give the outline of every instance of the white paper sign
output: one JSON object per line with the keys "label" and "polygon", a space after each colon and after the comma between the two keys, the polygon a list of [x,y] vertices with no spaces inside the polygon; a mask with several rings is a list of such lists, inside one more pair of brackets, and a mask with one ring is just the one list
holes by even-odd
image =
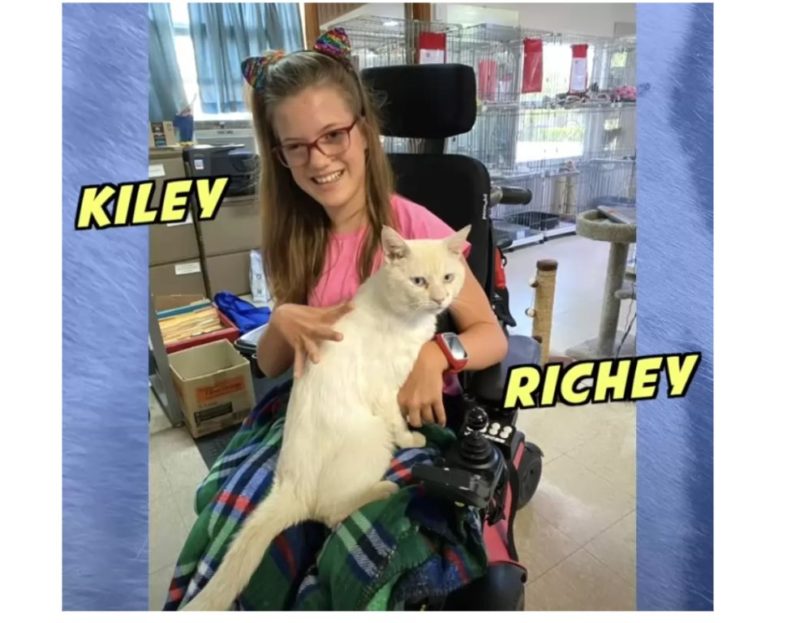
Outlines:
{"label": "white paper sign", "polygon": [[150,164],[148,170],[148,177],[150,178],[165,177],[165,169],[163,164]]}
{"label": "white paper sign", "polygon": [[575,58],[572,62],[572,68],[570,86],[570,91],[581,93],[586,90],[587,70],[587,60],[584,58]]}
{"label": "white paper sign", "polygon": [[445,50],[421,49],[420,52],[420,57],[419,64],[427,64],[444,63],[445,57]]}
{"label": "white paper sign", "polygon": [[181,275],[192,274],[201,272],[201,267],[199,261],[195,262],[188,262],[175,265],[175,275]]}
{"label": "white paper sign", "polygon": [[167,227],[171,227],[185,225],[193,223],[193,219],[191,211],[187,211],[187,216],[186,220],[180,222],[166,223]]}
{"label": "white paper sign", "polygon": [[194,162],[195,169],[199,171],[204,170],[204,163],[202,159],[195,159]]}

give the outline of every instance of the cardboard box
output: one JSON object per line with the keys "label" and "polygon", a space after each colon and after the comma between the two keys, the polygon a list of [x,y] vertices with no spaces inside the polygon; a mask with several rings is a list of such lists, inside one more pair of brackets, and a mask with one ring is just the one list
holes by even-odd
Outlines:
{"label": "cardboard box", "polygon": [[155,182],[154,191],[150,201],[150,206],[155,207],[159,205],[162,197],[164,181],[174,179],[187,179],[190,177],[186,172],[183,157],[183,148],[164,148],[162,149],[150,149],[149,155],[148,178]]}
{"label": "cardboard box", "polygon": [[151,122],[149,128],[149,147],[154,148],[158,148],[177,145],[178,141],[173,122],[169,121]]}
{"label": "cardboard box", "polygon": [[255,195],[250,196],[232,197],[224,199],[214,219],[200,222],[199,227],[205,253],[207,257],[227,254],[255,249],[259,249],[261,245],[261,222],[259,205]]}
{"label": "cardboard box", "polygon": [[194,257],[189,260],[150,267],[150,290],[155,296],[166,295],[193,294],[206,291],[200,258]]}
{"label": "cardboard box", "polygon": [[[149,226],[149,265],[153,266],[177,262],[200,256],[196,229],[190,208],[189,217],[183,223],[157,224]],[[150,207],[160,206],[163,190],[163,185],[166,180],[187,178],[184,167],[181,150],[165,149],[150,151],[149,178],[156,183],[150,201]]]}
{"label": "cardboard box", "polygon": [[173,310],[177,310],[191,306],[195,306],[208,303],[210,305],[210,300],[206,297],[204,293],[197,292],[197,293],[174,295],[160,295],[154,297],[155,312],[163,312]]}
{"label": "cardboard box", "polygon": [[154,266],[179,262],[193,258],[197,258],[200,254],[194,223],[190,219],[187,223],[169,224],[159,224],[149,226],[150,239],[149,244],[149,265]]}
{"label": "cardboard box", "polygon": [[221,291],[227,291],[237,295],[248,294],[250,290],[249,274],[250,266],[250,251],[241,252],[211,257],[206,257],[206,268],[208,275],[210,294],[211,298]]}
{"label": "cardboard box", "polygon": [[178,395],[187,428],[195,438],[219,431],[239,423],[245,419],[255,405],[255,399],[249,362],[238,353],[230,342],[222,340],[209,343],[176,353],[168,356],[172,376]]}

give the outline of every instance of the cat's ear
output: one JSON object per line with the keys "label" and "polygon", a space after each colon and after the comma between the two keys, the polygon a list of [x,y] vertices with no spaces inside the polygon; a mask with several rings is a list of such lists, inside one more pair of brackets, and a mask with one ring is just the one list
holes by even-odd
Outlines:
{"label": "cat's ear", "polygon": [[409,255],[410,250],[404,239],[392,228],[387,226],[383,226],[381,236],[382,246],[385,257],[390,260],[395,260],[404,258]]}
{"label": "cat's ear", "polygon": [[445,240],[445,243],[451,252],[457,254],[461,254],[466,241],[471,229],[471,225],[467,225],[467,226],[453,234]]}

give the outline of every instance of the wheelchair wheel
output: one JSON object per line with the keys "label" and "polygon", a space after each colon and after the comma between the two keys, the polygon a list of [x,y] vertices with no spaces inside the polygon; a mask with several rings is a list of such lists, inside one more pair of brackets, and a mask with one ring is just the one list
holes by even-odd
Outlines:
{"label": "wheelchair wheel", "polygon": [[539,484],[542,473],[542,461],[543,453],[536,445],[530,442],[525,442],[525,447],[518,471],[519,477],[519,494],[516,507],[516,511],[522,509],[532,498]]}

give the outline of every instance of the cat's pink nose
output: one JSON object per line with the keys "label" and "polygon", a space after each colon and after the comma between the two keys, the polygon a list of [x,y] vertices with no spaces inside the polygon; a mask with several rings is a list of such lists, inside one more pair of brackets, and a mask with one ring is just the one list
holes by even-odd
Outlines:
{"label": "cat's pink nose", "polygon": [[444,301],[446,297],[431,297],[434,302],[439,305],[441,305]]}

